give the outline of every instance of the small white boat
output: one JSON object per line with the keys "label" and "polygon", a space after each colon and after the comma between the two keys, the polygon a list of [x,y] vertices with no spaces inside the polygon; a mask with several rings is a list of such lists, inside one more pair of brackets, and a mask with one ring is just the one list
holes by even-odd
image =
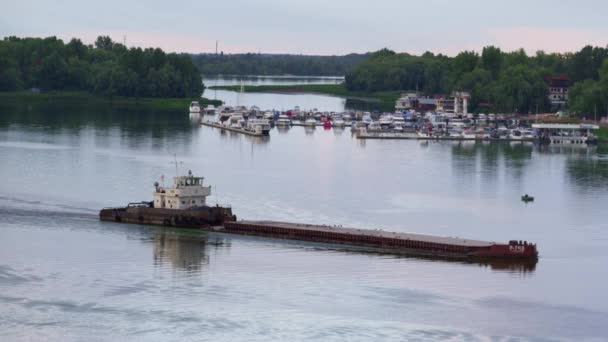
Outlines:
{"label": "small white boat", "polygon": [[383,128],[388,128],[392,126],[392,116],[384,115],[379,119],[378,124]]}
{"label": "small white boat", "polygon": [[304,125],[308,127],[315,127],[317,125],[317,121],[313,118],[309,118],[305,120]]}
{"label": "small white boat", "polygon": [[270,131],[271,127],[269,121],[265,119],[249,119],[247,122],[247,129],[252,132],[257,134],[268,135]]}
{"label": "small white boat", "polygon": [[377,132],[382,131],[382,129],[381,125],[377,122],[373,122],[369,124],[367,128],[367,131],[372,132]]}
{"label": "small white boat", "polygon": [[332,126],[337,127],[344,127],[346,123],[345,122],[342,118],[338,117],[336,117],[336,118],[332,120]]}
{"label": "small white boat", "polygon": [[200,114],[200,106],[198,101],[192,101],[189,107],[189,112],[192,114]]}
{"label": "small white boat", "polygon": [[280,114],[275,122],[275,125],[278,126],[282,127],[286,127],[291,125],[291,121],[289,117],[288,116],[284,114]]}
{"label": "small white boat", "polygon": [[210,104],[211,105],[207,105],[203,111],[203,114],[210,115],[215,115],[216,113],[216,108],[215,106]]}

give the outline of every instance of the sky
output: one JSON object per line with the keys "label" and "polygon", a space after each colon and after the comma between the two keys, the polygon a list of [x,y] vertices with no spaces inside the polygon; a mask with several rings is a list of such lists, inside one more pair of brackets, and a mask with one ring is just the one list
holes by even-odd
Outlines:
{"label": "sky", "polygon": [[95,1],[79,0],[0,0],[0,36],[40,37],[55,36],[67,40],[76,37],[91,44],[98,35],[107,35],[120,42],[126,39],[127,46],[159,47],[166,51],[195,53],[215,52],[215,43],[219,40],[219,51],[226,53],[250,52],[337,55],[374,51],[385,47],[400,52],[419,54],[429,51],[453,56],[463,50],[481,51],[484,46],[494,45],[508,51],[523,48],[531,55],[540,49],[549,52],[577,51],[585,45],[608,46],[608,0],[551,1],[545,0],[462,0],[458,1],[438,0],[366,0],[214,0],[150,0],[146,1],[112,0]]}

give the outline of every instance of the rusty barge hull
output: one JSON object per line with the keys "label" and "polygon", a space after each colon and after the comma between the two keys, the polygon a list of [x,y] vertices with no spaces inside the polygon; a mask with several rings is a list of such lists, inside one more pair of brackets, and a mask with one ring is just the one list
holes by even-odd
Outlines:
{"label": "rusty barge hull", "polygon": [[458,259],[495,259],[518,260],[537,260],[538,256],[536,245],[520,241],[511,241],[507,244],[447,237],[442,237],[418,234],[388,232],[377,230],[362,229],[268,221],[226,221],[222,227],[217,227],[214,231],[244,235],[249,235],[294,240],[298,240],[361,247],[401,254],[419,256]]}

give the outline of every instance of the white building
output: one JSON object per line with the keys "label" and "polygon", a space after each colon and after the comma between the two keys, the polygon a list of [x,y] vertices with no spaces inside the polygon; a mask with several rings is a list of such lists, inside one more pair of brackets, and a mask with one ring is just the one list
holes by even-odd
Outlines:
{"label": "white building", "polygon": [[403,93],[400,97],[396,102],[395,106],[395,110],[398,112],[410,110],[415,108],[415,104],[418,99],[418,94],[414,93]]}
{"label": "white building", "polygon": [[155,191],[153,194],[154,204],[153,202],[154,208],[177,209],[189,209],[195,207],[206,206],[206,197],[211,195],[211,186],[203,186],[203,177],[194,177],[191,171],[189,171],[187,176],[182,176],[174,177],[174,184],[172,188],[164,188],[155,183]]}

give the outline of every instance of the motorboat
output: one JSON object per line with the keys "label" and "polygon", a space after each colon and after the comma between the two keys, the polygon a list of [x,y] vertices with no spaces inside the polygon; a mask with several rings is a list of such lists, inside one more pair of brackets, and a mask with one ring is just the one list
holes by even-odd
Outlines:
{"label": "motorboat", "polygon": [[271,127],[271,126],[268,120],[264,119],[249,119],[247,122],[247,129],[252,132],[257,134],[268,135],[270,131]]}
{"label": "motorboat", "polygon": [[280,114],[275,122],[275,125],[278,127],[287,127],[291,125],[291,121],[289,117],[285,114]]}
{"label": "motorboat", "polygon": [[335,127],[343,127],[345,126],[345,122],[342,117],[335,117],[332,121],[332,125]]}
{"label": "motorboat", "polygon": [[210,104],[206,106],[204,110],[204,114],[209,115],[215,115],[216,113],[216,107],[214,105]]}
{"label": "motorboat", "polygon": [[304,125],[308,127],[315,127],[317,125],[317,121],[314,118],[310,117],[304,121]]}
{"label": "motorboat", "polygon": [[201,109],[198,101],[192,101],[190,104],[189,108],[189,112],[192,114],[200,114]]}

